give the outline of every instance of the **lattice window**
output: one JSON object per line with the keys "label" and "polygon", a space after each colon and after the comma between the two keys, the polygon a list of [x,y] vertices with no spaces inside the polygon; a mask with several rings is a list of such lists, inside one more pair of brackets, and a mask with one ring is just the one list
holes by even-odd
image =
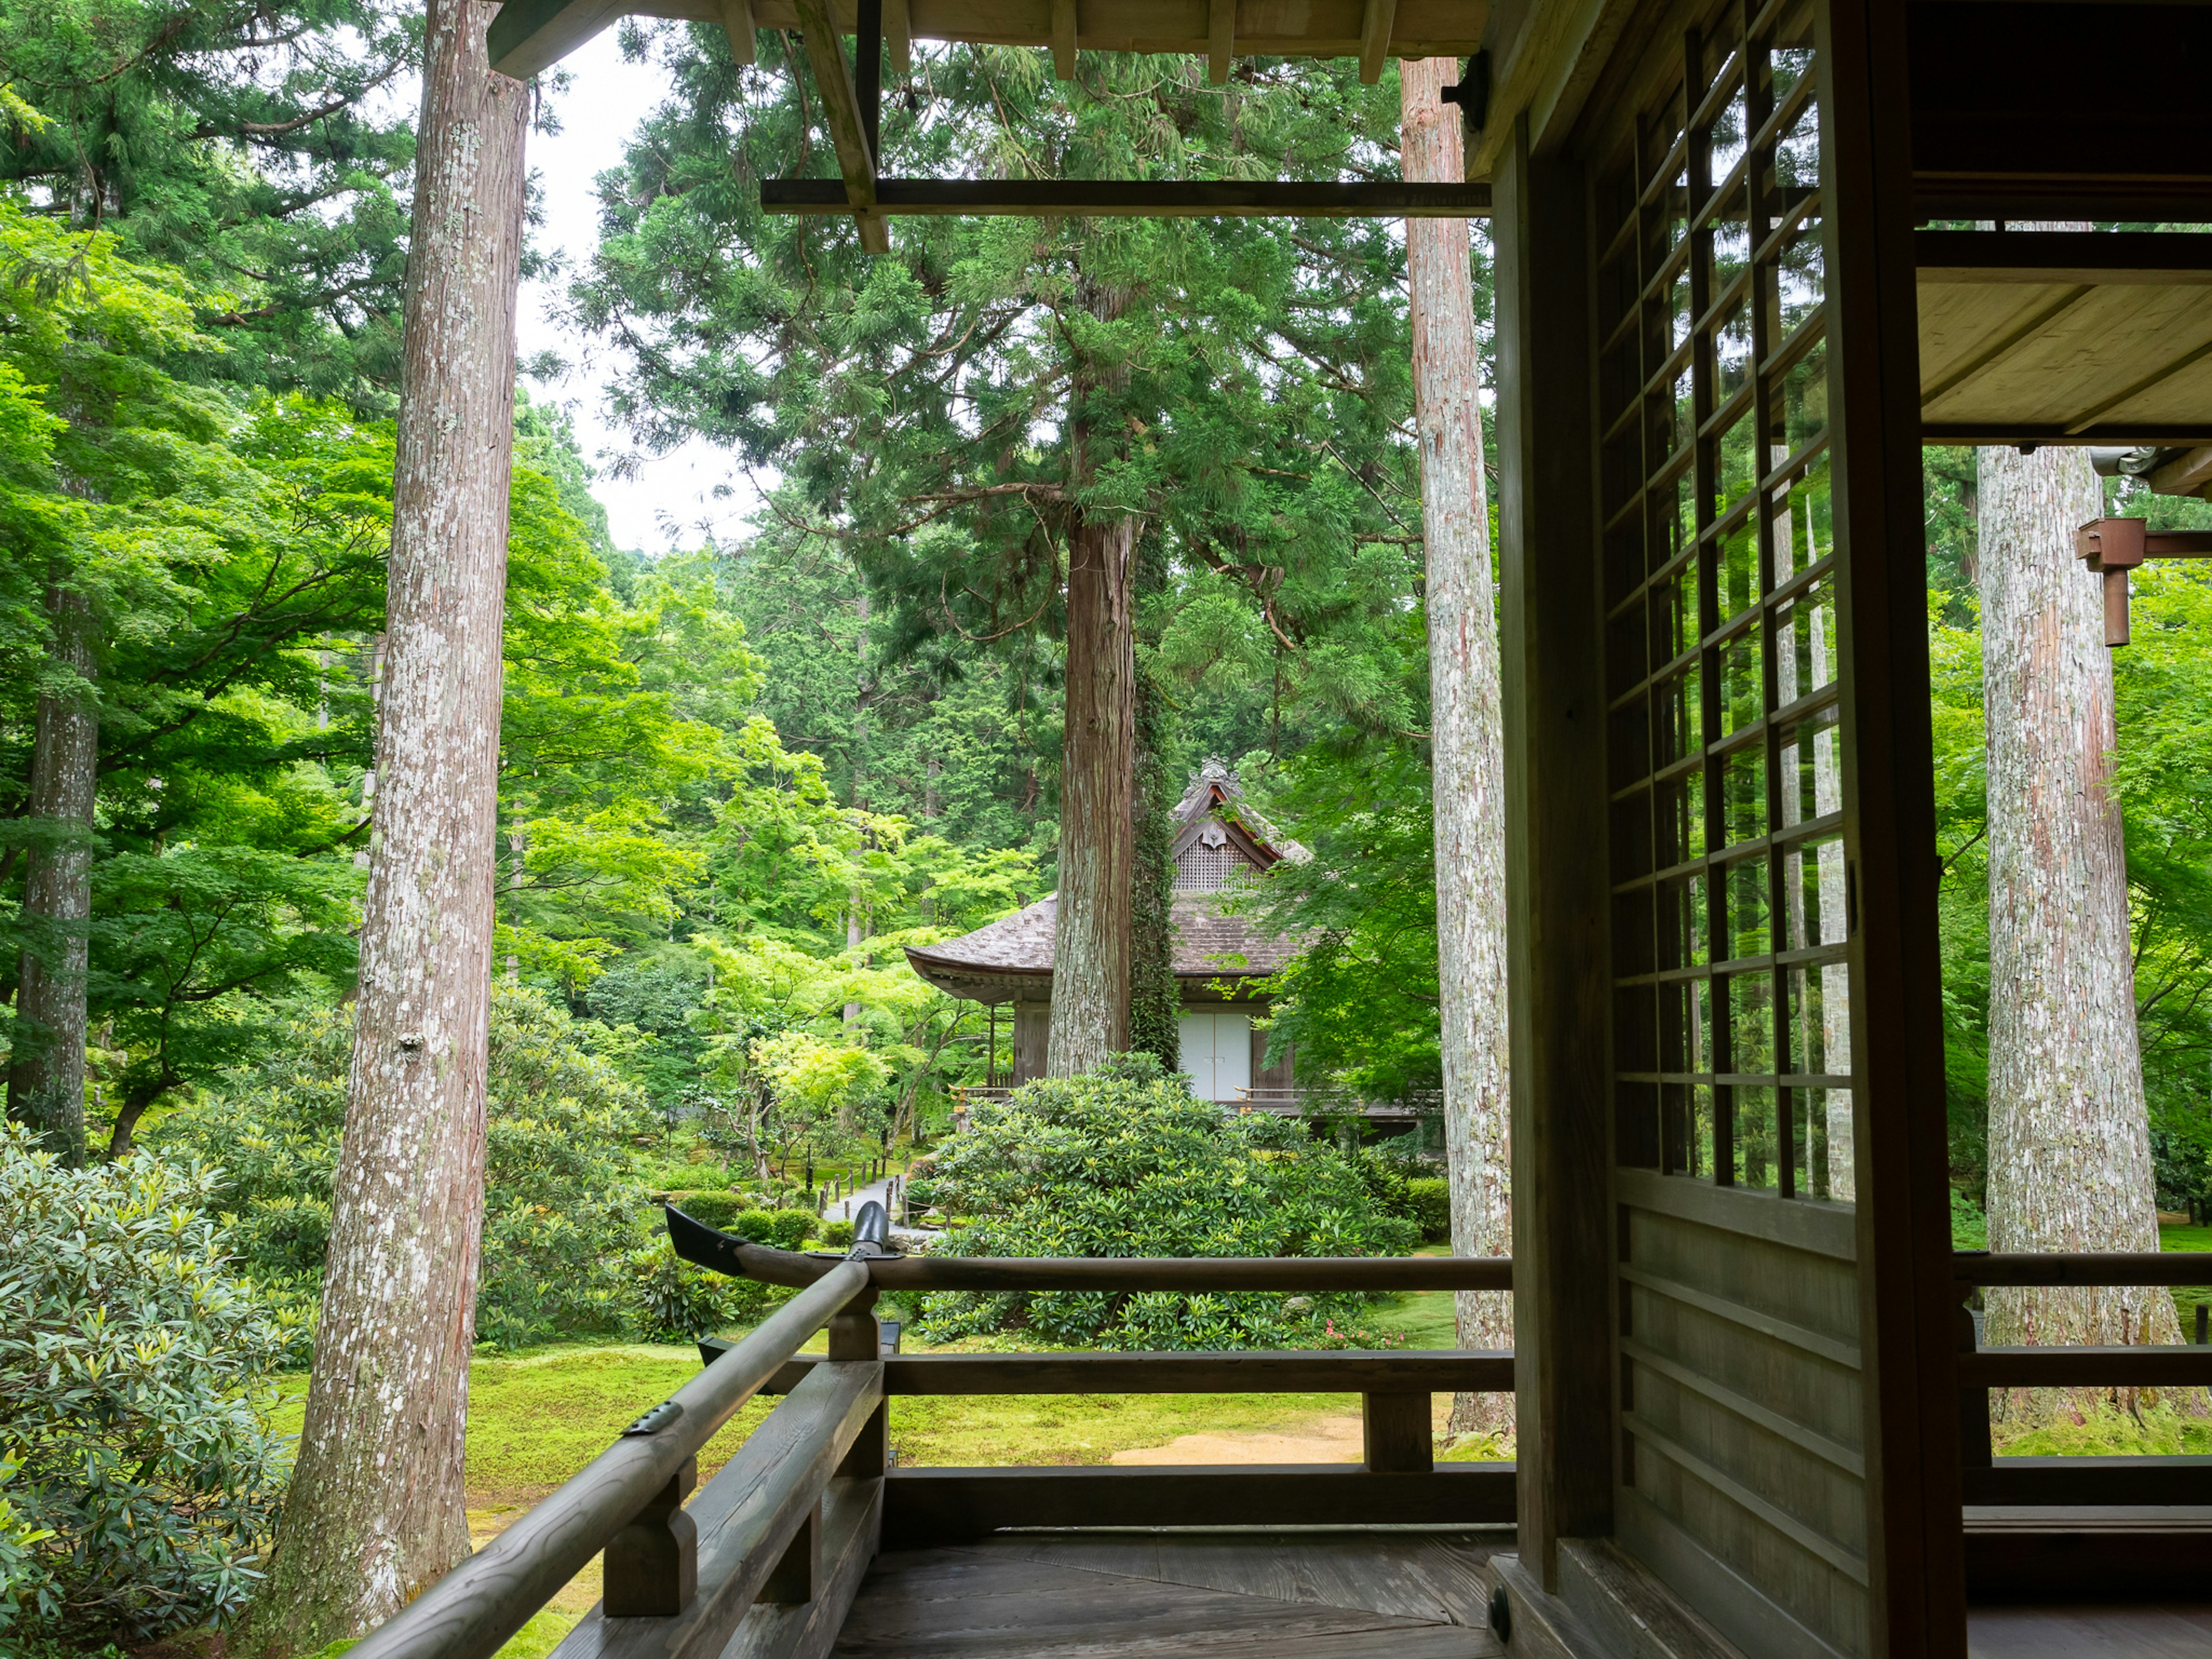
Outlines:
{"label": "lattice window", "polygon": [[1220,890],[1243,878],[1249,868],[1241,854],[1225,842],[1215,846],[1198,839],[1176,855],[1176,892],[1212,892]]}
{"label": "lattice window", "polygon": [[1602,452],[1616,975],[1616,1091],[1623,1160],[1745,1188],[1846,1200],[1853,1195],[1846,927],[1827,413],[1826,283],[1811,4],[1727,5],[1689,45],[1686,70],[1600,191]]}

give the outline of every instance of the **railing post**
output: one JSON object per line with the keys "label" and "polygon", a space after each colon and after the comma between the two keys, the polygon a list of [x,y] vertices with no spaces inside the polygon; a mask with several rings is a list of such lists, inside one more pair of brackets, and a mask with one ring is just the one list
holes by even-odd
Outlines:
{"label": "railing post", "polygon": [[[872,1286],[854,1297],[830,1322],[829,1328],[829,1358],[833,1361],[879,1360],[881,1357],[881,1329],[873,1309],[878,1294]],[[888,1463],[887,1400],[879,1401],[836,1471],[840,1477],[880,1478]]]}
{"label": "railing post", "polygon": [[[1966,1381],[1960,1386],[1959,1399],[1961,1467],[1970,1469],[1991,1468],[1992,1451],[1988,1389]],[[1971,1356],[1978,1348],[1976,1324],[1969,1303],[1976,1287],[1967,1286],[1955,1312],[1955,1333],[1958,1352]]]}
{"label": "railing post", "polygon": [[695,1522],[681,1506],[696,1482],[696,1458],[687,1459],[638,1514],[607,1542],[603,1558],[605,1610],[608,1617],[672,1617],[685,1610],[696,1595],[697,1576],[697,1534]]}
{"label": "railing post", "polygon": [[1431,1396],[1426,1393],[1370,1392],[1363,1394],[1363,1434],[1366,1468],[1372,1473],[1429,1472],[1433,1467],[1433,1441],[1431,1425]]}
{"label": "railing post", "polygon": [[759,1602],[788,1606],[804,1605],[816,1599],[822,1577],[822,1504],[818,1498],[755,1598]]}

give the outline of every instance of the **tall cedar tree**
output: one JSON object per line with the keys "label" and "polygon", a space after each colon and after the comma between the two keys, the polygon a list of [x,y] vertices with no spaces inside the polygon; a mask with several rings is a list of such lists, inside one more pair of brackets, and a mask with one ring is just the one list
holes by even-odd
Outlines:
{"label": "tall cedar tree", "polygon": [[501,678],[518,280],[529,88],[489,70],[484,34],[497,7],[488,0],[433,0],[428,14],[419,173],[410,256],[374,843],[363,918],[359,1004],[315,1358],[296,1468],[266,1589],[257,1605],[246,1651],[272,1656],[307,1651],[387,1619],[470,1551],[463,1487],[467,1382],[483,1222],[489,990],[494,923]]}
{"label": "tall cedar tree", "polygon": [[[1978,461],[1989,844],[1989,1246],[1999,1251],[2153,1251],[2160,1246],[2137,1020],[2125,835],[2111,781],[2117,734],[2112,653],[2103,643],[2102,590],[2072,556],[2075,529],[2102,512],[2102,486],[2081,451],[2052,447],[2029,455],[1985,448]],[[2010,1343],[2117,1345],[2180,1340],[2172,1297],[2155,1287],[1991,1291],[1991,1340]],[[2083,1391],[2080,1403],[2099,1404],[2099,1391]]]}
{"label": "tall cedar tree", "polygon": [[[1499,655],[1485,491],[1470,246],[1465,220],[1407,222],[1413,368],[1426,544],[1442,1056],[1454,1250],[1462,1255],[1494,1256],[1511,1254],[1503,732]],[[1429,58],[1401,65],[1405,166],[1407,178],[1456,182],[1464,173],[1462,119],[1440,94],[1455,64]],[[1460,1291],[1457,1299],[1457,1336],[1464,1347],[1510,1347],[1513,1321],[1510,1295]],[[1505,1396],[1462,1394],[1454,1401],[1452,1427],[1461,1432],[1508,1428],[1511,1412]]]}
{"label": "tall cedar tree", "polygon": [[281,6],[248,0],[62,0],[59,4],[0,8],[0,76],[41,118],[16,118],[0,152],[0,176],[27,186],[43,210],[72,227],[112,229],[132,254],[179,267],[203,294],[198,318],[224,349],[195,358],[196,368],[249,384],[311,392],[388,410],[399,371],[398,319],[406,224],[403,198],[415,152],[411,123],[384,113],[391,86],[419,65],[419,12],[380,0],[313,0]]}
{"label": "tall cedar tree", "polygon": [[[849,223],[761,216],[754,179],[830,171],[807,75],[788,76],[782,39],[764,35],[758,70],[734,67],[720,32],[700,28],[657,37],[675,95],[649,123],[604,199],[608,232],[579,297],[583,320],[634,347],[635,368],[616,395],[648,444],[704,434],[782,470],[815,534],[846,541],[884,605],[884,654],[953,661],[1032,634],[1061,641],[1065,691],[1053,1071],[1079,1071],[1127,1042],[1135,692],[1133,568],[1139,540],[1158,534],[1176,568],[1224,587],[1356,721],[1409,720],[1351,642],[1401,613],[1410,589],[1406,385],[1400,246],[1389,228],[1367,223],[929,219],[897,223],[890,257],[863,258]],[[889,86],[883,147],[893,171],[1044,177],[1387,177],[1396,121],[1383,89],[1360,88],[1348,66],[1243,64],[1227,88],[1207,87],[1194,60],[1085,57],[1073,83],[1053,82],[1045,53],[1012,48],[918,52],[910,77]]]}

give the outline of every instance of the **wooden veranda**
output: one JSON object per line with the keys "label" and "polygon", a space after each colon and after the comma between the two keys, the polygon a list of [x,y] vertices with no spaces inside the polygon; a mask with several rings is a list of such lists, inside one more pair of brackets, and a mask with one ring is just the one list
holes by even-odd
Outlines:
{"label": "wooden veranda", "polygon": [[[2201,1655],[2212,1650],[2212,1460],[1992,1457],[1986,1391],[2008,1385],[2212,1384],[2212,1348],[1979,1349],[1966,1304],[1989,1284],[2174,1284],[2174,1257],[1960,1257],[1950,1247],[1920,446],[1926,442],[2212,445],[2212,251],[2191,234],[2049,234],[2022,223],[2212,223],[2212,111],[2196,80],[2212,50],[2212,6],[1987,0],[509,0],[491,37],[495,67],[531,74],[628,10],[716,21],[748,61],[757,27],[804,33],[838,174],[764,185],[770,206],[842,216],[878,251],[904,212],[1489,215],[1495,244],[1516,1215],[1511,1262],[811,1260],[694,1240],[731,1267],[805,1288],[579,1477],[357,1650],[356,1659],[482,1659],[602,1547],[609,1595],[562,1655],[1218,1653],[1689,1656]],[[1468,181],[1436,185],[900,179],[878,154],[877,100],[915,39],[1048,46],[1063,79],[1085,50],[1202,54],[1218,82],[1243,53],[1357,56],[1370,80],[1390,56],[1463,56]],[[1504,1287],[1516,1296],[1516,1353],[884,1357],[869,1305],[879,1287]],[[1361,1393],[1369,1436],[1364,1465],[1289,1469],[887,1469],[884,1399],[899,1394],[1264,1387]],[[1518,1464],[1433,1467],[1425,1402],[1435,1391],[1512,1389]],[[741,1455],[684,1508],[695,1452],[745,1397],[788,1390]],[[790,1356],[826,1322],[830,1357],[801,1367]]]}

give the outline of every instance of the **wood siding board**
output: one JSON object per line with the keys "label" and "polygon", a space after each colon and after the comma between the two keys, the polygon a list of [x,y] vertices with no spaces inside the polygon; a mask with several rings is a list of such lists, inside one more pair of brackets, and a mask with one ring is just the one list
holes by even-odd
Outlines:
{"label": "wood siding board", "polygon": [[2003,349],[1972,359],[1971,374],[1954,371],[1922,401],[1923,420],[1949,424],[1994,417],[2030,423],[2085,426],[2104,413],[2115,412],[2196,359],[2193,355],[2212,342],[2212,290],[2201,286],[2155,288],[2124,285],[2076,289],[2068,302],[2034,311],[2015,306],[2008,284],[1958,292],[1986,296],[1984,317],[1991,319],[2011,309],[2018,319],[1998,337]]}
{"label": "wood siding board", "polygon": [[1814,1632],[1775,1601],[1760,1587],[1717,1556],[1650,1500],[1633,1491],[1624,1491],[1619,1497],[1619,1533],[1622,1542],[1731,1640],[1758,1659],[1844,1659],[1864,1650],[1863,1639],[1839,1645]]}
{"label": "wood siding board", "polygon": [[1719,1387],[1758,1401],[1769,1409],[1832,1441],[1856,1449],[1857,1437],[1863,1431],[1860,1378],[1856,1369],[1814,1354],[1730,1319],[1691,1307],[1675,1299],[1632,1291],[1634,1339],[1666,1359]]}
{"label": "wood siding board", "polygon": [[1851,1070],[1857,1080],[1856,1136],[1869,1540],[1869,1651],[1894,1659],[1964,1659],[1966,1639],[1948,1159],[1933,761],[1921,465],[1911,134],[1905,7],[1899,0],[1816,0],[1821,88],[1833,530],[1843,556],[1838,576],[1845,844],[1858,901],[1852,919]]}
{"label": "wood siding board", "polygon": [[1662,1175],[1650,1170],[1624,1168],[1615,1172],[1615,1192],[1618,1201],[1647,1211],[1692,1221],[1735,1235],[1757,1237],[1846,1262],[1855,1260],[1857,1247],[1856,1215],[1850,1206],[1807,1199],[1779,1203],[1770,1196],[1715,1186],[1709,1182]]}
{"label": "wood siding board", "polygon": [[1735,1415],[1782,1437],[1854,1477],[1863,1478],[1864,1459],[1856,1448],[1778,1412],[1642,1342],[1625,1337],[1620,1343],[1622,1352],[1643,1369],[1655,1371]]}
{"label": "wood siding board", "polygon": [[1742,1482],[1661,1431],[1640,1413],[1624,1413],[1624,1424],[1636,1435],[1639,1446],[1656,1449],[1689,1475],[1752,1514],[1805,1550],[1863,1585],[1868,1577],[1864,1558],[1844,1547]]}
{"label": "wood siding board", "polygon": [[1603,741],[1602,605],[1598,571],[1589,358],[1588,180],[1572,162],[1534,161],[1528,131],[1517,132],[1496,174],[1498,327],[1515,344],[1499,356],[1501,671],[1506,749],[1508,969],[1513,1130],[1518,1434],[1534,1454],[1521,1492],[1521,1558],[1547,1589],[1557,1589],[1557,1540],[1608,1531],[1613,1482],[1612,1219],[1604,1195],[1611,1159],[1610,1046],[1589,1036],[1608,1028],[1607,794]]}
{"label": "wood siding board", "polygon": [[1856,1278],[1849,1264],[1776,1245],[1762,1238],[1654,1216],[1629,1208],[1630,1266],[1639,1272],[1743,1308],[1819,1337],[1856,1358],[1859,1330]]}

